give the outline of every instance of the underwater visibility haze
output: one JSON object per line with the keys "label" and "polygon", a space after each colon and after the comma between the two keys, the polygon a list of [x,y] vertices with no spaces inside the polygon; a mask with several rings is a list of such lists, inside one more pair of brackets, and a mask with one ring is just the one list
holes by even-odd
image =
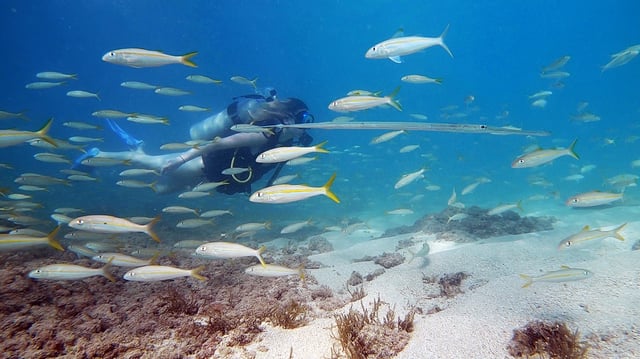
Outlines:
{"label": "underwater visibility haze", "polygon": [[[285,352],[295,357],[386,357],[411,353],[413,341],[423,340],[400,317],[421,320],[451,306],[453,298],[499,278],[511,278],[514,293],[567,291],[604,276],[587,262],[616,251],[632,252],[637,235],[640,117],[640,30],[637,21],[639,2],[475,1],[142,1],[5,1],[0,6],[4,44],[0,112],[0,218],[1,294],[0,318],[7,338],[1,346],[7,357],[277,357]],[[371,352],[349,345],[344,325],[358,320],[348,305],[358,287],[371,295],[368,300],[398,303],[398,324],[383,335],[402,338],[398,347],[370,344]],[[510,266],[523,252],[484,259],[449,265],[444,257],[432,257],[496,239],[496,243],[526,241],[533,247],[520,267]],[[273,328],[303,328],[317,321],[330,328],[325,339],[304,350],[287,341],[282,347],[256,344]],[[271,122],[274,103],[299,98],[307,107],[294,122]],[[218,115],[231,117],[237,127],[197,139],[191,127]],[[260,147],[253,142],[225,147],[230,136],[268,141],[277,151],[262,156],[275,163],[259,178]],[[376,285],[395,272],[401,278],[418,278],[414,293]],[[445,280],[464,288],[430,296],[418,291]],[[587,323],[562,312],[531,318],[567,321],[570,329]],[[233,117],[243,100],[257,99],[261,107]],[[547,238],[538,252],[526,235]],[[597,358],[613,353],[603,345],[590,351]],[[205,175],[204,166],[215,169],[223,184]],[[230,156],[212,166],[219,147]],[[356,273],[378,273],[370,278],[353,282]],[[503,324],[512,329],[526,324],[514,319]],[[489,262],[498,272],[474,270]],[[598,247],[600,241],[612,247],[604,255]],[[282,139],[288,132],[296,135],[293,144]],[[495,355],[509,355],[502,344]],[[234,184],[245,190],[224,190]],[[252,158],[242,159],[240,147]]]}

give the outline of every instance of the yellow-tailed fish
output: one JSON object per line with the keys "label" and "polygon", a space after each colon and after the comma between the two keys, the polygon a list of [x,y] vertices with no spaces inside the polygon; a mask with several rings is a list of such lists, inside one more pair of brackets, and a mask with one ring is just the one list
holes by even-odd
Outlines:
{"label": "yellow-tailed fish", "polygon": [[403,187],[413,182],[419,178],[423,178],[424,177],[423,173],[427,170],[424,168],[420,169],[420,170],[406,174],[402,175],[402,177],[398,180],[394,186],[395,190]]}
{"label": "yellow-tailed fish", "polygon": [[523,274],[520,274],[520,277],[526,281],[522,287],[524,288],[529,286],[535,282],[549,282],[558,283],[572,281],[576,281],[586,279],[592,276],[594,274],[592,272],[586,269],[576,268],[571,268],[567,266],[562,266],[560,270],[552,271],[547,272],[539,276],[531,276]]}
{"label": "yellow-tailed fish", "polygon": [[266,229],[270,229],[271,227],[271,222],[258,223],[256,222],[248,222],[250,223],[245,223],[237,226],[235,230],[237,232],[244,232],[261,230]]}
{"label": "yellow-tailed fish", "polygon": [[257,249],[253,249],[237,243],[225,242],[211,242],[200,245],[195,251],[195,254],[202,257],[216,259],[230,259],[250,256],[255,257],[259,260],[262,266],[266,266],[261,254],[265,251],[266,247],[264,246]]}
{"label": "yellow-tailed fish", "polygon": [[156,253],[153,258],[148,259],[142,259],[135,257],[119,253],[111,252],[101,253],[92,256],[92,260],[103,263],[110,263],[114,266],[125,267],[139,267],[147,265],[151,265],[155,263],[160,253]]}
{"label": "yellow-tailed fish", "polygon": [[279,277],[293,275],[298,275],[301,279],[305,279],[304,269],[301,265],[299,268],[290,268],[277,265],[270,264],[262,265],[258,264],[245,269],[245,273],[256,276],[269,277]]}
{"label": "yellow-tailed fish", "polygon": [[340,203],[338,198],[330,189],[337,175],[333,174],[329,180],[321,187],[312,187],[304,185],[300,185],[286,184],[276,185],[264,188],[257,191],[252,194],[249,199],[251,202],[262,203],[271,203],[276,204],[293,202],[302,200],[319,195],[325,195],[335,202]]}
{"label": "yellow-tailed fish", "polygon": [[123,165],[127,166],[131,165],[131,160],[127,159],[120,159],[104,157],[91,157],[85,159],[81,161],[81,165],[82,164],[86,166],[97,167],[107,167],[112,166]]}
{"label": "yellow-tailed fish", "polygon": [[197,216],[199,215],[199,211],[197,210],[182,206],[169,206],[162,209],[163,214],[164,213],[171,213],[178,214],[191,213]]}
{"label": "yellow-tailed fish", "polygon": [[220,186],[229,184],[229,182],[225,180],[224,181],[212,182],[204,182],[199,184],[192,188],[192,191],[204,192],[208,192]]}
{"label": "yellow-tailed fish", "polygon": [[73,137],[69,137],[69,141],[75,142],[78,143],[100,142],[104,142],[104,139],[102,138],[97,138],[81,136],[71,136]]}
{"label": "yellow-tailed fish", "polygon": [[42,267],[32,271],[27,275],[31,278],[36,279],[61,280],[75,280],[82,279],[94,276],[103,276],[113,282],[115,282],[115,279],[108,271],[112,263],[109,262],[100,268],[92,268],[70,264],[53,264]]}
{"label": "yellow-tailed fish", "polygon": [[44,175],[33,173],[23,173],[13,181],[16,183],[24,185],[42,186],[53,185],[64,185],[71,186],[70,182],[66,180]]}
{"label": "yellow-tailed fish", "polygon": [[74,90],[66,92],[68,93],[65,94],[70,97],[81,98],[94,98],[100,101],[101,100],[98,94],[86,91],[80,90]]}
{"label": "yellow-tailed fish", "polygon": [[393,131],[387,132],[379,136],[373,138],[370,142],[370,144],[378,144],[386,142],[402,134],[406,134],[408,132],[405,130],[396,130],[398,131]]}
{"label": "yellow-tailed fish", "polygon": [[211,110],[212,109],[193,105],[192,105],[183,105],[178,108],[180,111],[193,112],[206,112]]}
{"label": "yellow-tailed fish", "polygon": [[24,111],[19,113],[14,113],[0,110],[0,119],[11,119],[16,118],[28,121],[29,119],[26,115]]}
{"label": "yellow-tailed fish", "polygon": [[183,96],[188,95],[191,93],[189,92],[181,89],[168,87],[161,87],[154,90],[155,93],[167,96]]}
{"label": "yellow-tailed fish", "polygon": [[570,207],[591,207],[609,204],[616,201],[623,199],[623,193],[606,192],[596,191],[592,191],[583,193],[573,196],[566,200],[565,204]]}
{"label": "yellow-tailed fish", "polygon": [[186,79],[192,82],[204,84],[215,84],[220,85],[223,81],[210,78],[210,77],[202,75],[187,75]]}
{"label": "yellow-tailed fish", "polygon": [[47,89],[60,86],[66,83],[64,82],[33,82],[26,85],[25,86],[26,89],[38,89],[36,90],[43,89]]}
{"label": "yellow-tailed fish", "polygon": [[290,146],[292,147],[279,147],[265,151],[258,155],[255,162],[262,163],[273,163],[284,162],[296,158],[300,157],[307,154],[316,152],[321,153],[328,153],[330,152],[322,147],[328,142],[326,141],[314,146],[306,147]]}
{"label": "yellow-tailed fish", "polygon": [[182,193],[178,195],[178,198],[183,199],[192,199],[205,197],[210,195],[212,194],[208,192],[198,191],[188,191]]}
{"label": "yellow-tailed fish", "polygon": [[330,110],[338,112],[347,112],[360,111],[384,105],[389,105],[393,107],[398,111],[402,111],[402,107],[398,101],[394,99],[399,91],[399,87],[387,96],[382,97],[365,95],[359,96],[349,96],[338,99],[330,103],[328,107]]}
{"label": "yellow-tailed fish", "polygon": [[154,90],[160,86],[152,85],[147,83],[136,81],[125,81],[120,84],[120,86],[127,88],[141,90]]}
{"label": "yellow-tailed fish", "polygon": [[135,116],[131,116],[127,117],[127,120],[131,122],[142,124],[157,124],[170,125],[170,123],[169,119],[155,116],[149,116],[133,115]]}
{"label": "yellow-tailed fish", "polygon": [[365,54],[365,58],[374,59],[382,59],[387,58],[397,63],[401,63],[402,61],[401,56],[412,54],[433,46],[440,46],[452,57],[454,57],[452,53],[444,42],[444,40],[449,28],[448,24],[439,37],[423,37],[417,36],[399,37],[395,37],[377,44],[370,48]]}
{"label": "yellow-tailed fish", "polygon": [[429,83],[442,84],[443,79],[441,78],[431,78],[423,75],[411,74],[413,75],[408,75],[401,77],[401,81],[414,84],[427,84]]}
{"label": "yellow-tailed fish", "polygon": [[238,84],[252,86],[255,90],[257,87],[257,82],[258,78],[257,77],[252,80],[250,80],[242,76],[231,76],[230,80]]}
{"label": "yellow-tailed fish", "polygon": [[58,72],[50,71],[46,71],[44,72],[40,72],[36,74],[36,77],[42,79],[49,80],[53,80],[57,81],[62,80],[71,80],[69,79],[77,80],[77,74],[69,74]]}
{"label": "yellow-tailed fish", "polygon": [[167,280],[185,277],[192,277],[198,280],[203,281],[207,279],[207,278],[199,274],[205,267],[204,265],[193,269],[182,269],[169,266],[150,265],[136,268],[125,273],[123,277],[125,280],[132,281],[149,282]]}
{"label": "yellow-tailed fish", "polygon": [[69,121],[63,123],[63,126],[83,130],[102,130],[102,127],[100,126],[95,125],[82,122]]}
{"label": "yellow-tailed fish", "polygon": [[214,223],[212,219],[207,220],[199,218],[194,218],[190,219],[187,219],[179,221],[176,226],[177,228],[188,229],[198,228],[203,226],[206,225],[213,225]]}
{"label": "yellow-tailed fish", "polygon": [[61,226],[58,226],[45,236],[39,237],[22,234],[0,234],[0,251],[19,250],[44,245],[48,245],[58,250],[64,251],[64,249],[55,238]]}
{"label": "yellow-tailed fish", "polygon": [[580,159],[574,150],[577,140],[576,138],[568,148],[558,149],[539,149],[525,154],[515,159],[510,166],[513,168],[526,168],[538,166],[552,161],[563,156],[570,156],[576,159]]}
{"label": "yellow-tailed fish", "polygon": [[504,204],[496,206],[487,212],[487,215],[497,215],[513,209],[516,208],[522,211],[521,200],[516,203]]}
{"label": "yellow-tailed fish", "polygon": [[92,113],[92,116],[103,118],[124,118],[129,117],[134,115],[136,114],[131,113],[127,113],[117,110],[100,110]]}
{"label": "yellow-tailed fish", "polygon": [[210,218],[220,216],[227,214],[229,215],[233,215],[231,211],[227,210],[211,210],[201,213],[200,216],[202,218]]}
{"label": "yellow-tailed fish", "polygon": [[121,180],[116,182],[116,184],[123,187],[134,188],[149,188],[153,191],[155,192],[157,191],[156,186],[156,182],[147,183],[147,182],[140,181],[136,180]]}
{"label": "yellow-tailed fish", "polygon": [[141,176],[149,174],[154,174],[152,175],[160,176],[160,174],[158,171],[150,169],[141,169],[137,168],[135,169],[131,169],[125,170],[119,173],[120,176],[126,177],[137,176]]}
{"label": "yellow-tailed fish", "polygon": [[581,231],[568,237],[560,242],[558,246],[559,250],[566,248],[572,247],[578,244],[588,241],[613,237],[623,242],[626,239],[619,233],[627,224],[627,222],[615,228],[610,230],[594,229],[593,231],[589,226],[585,226]]}
{"label": "yellow-tailed fish", "polygon": [[310,220],[294,223],[286,226],[279,232],[282,234],[289,234],[294,233],[308,226],[312,223],[311,219],[308,219]]}
{"label": "yellow-tailed fish", "polygon": [[90,215],[76,218],[69,222],[69,227],[74,229],[97,233],[124,233],[139,232],[147,234],[156,242],[160,242],[160,240],[156,234],[151,230],[152,226],[160,220],[159,216],[157,217],[151,222],[145,225],[139,225],[125,219],[107,215]]}
{"label": "yellow-tailed fish", "polygon": [[191,58],[198,54],[196,52],[192,52],[179,56],[169,55],[161,52],[137,48],[126,48],[124,49],[111,50],[103,55],[102,60],[106,62],[136,68],[155,67],[173,64],[182,64],[191,67],[198,67],[195,63],[192,62]]}
{"label": "yellow-tailed fish", "polygon": [[36,131],[14,130],[0,130],[0,148],[12,146],[16,145],[35,139],[40,139],[50,144],[55,147],[57,147],[56,142],[50,137],[47,134],[52,124],[53,119],[49,119],[42,128]]}

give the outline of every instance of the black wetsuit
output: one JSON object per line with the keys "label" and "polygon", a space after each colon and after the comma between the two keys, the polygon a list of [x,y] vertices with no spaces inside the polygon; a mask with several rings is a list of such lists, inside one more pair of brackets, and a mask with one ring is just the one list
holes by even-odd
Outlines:
{"label": "black wetsuit", "polygon": [[[250,147],[243,147],[212,152],[203,156],[204,172],[207,179],[212,182],[217,182],[226,180],[229,184],[216,187],[216,191],[228,194],[241,193],[251,193],[251,184],[263,177],[266,173],[275,168],[279,164],[259,163],[255,161],[258,154],[267,150],[280,146],[292,146],[293,139],[281,144],[279,140],[281,129],[273,129],[274,135],[264,134],[268,141],[256,153],[252,153]],[[227,109],[227,114],[234,124],[248,123],[250,122],[242,112],[243,106],[243,101],[255,101],[266,103],[267,99],[258,95],[249,95],[237,98]],[[296,120],[289,114],[283,114],[277,118],[271,118],[259,121],[253,122],[254,125],[262,126],[280,124]],[[222,171],[230,167],[237,168],[251,168],[250,172],[241,173],[234,176],[222,174]],[[222,136],[229,136],[237,133],[229,129]]]}

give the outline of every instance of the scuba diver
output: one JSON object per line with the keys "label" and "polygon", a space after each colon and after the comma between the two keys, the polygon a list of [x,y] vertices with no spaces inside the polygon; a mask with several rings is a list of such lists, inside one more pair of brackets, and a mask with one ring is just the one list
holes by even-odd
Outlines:
{"label": "scuba diver", "polygon": [[231,129],[235,125],[267,126],[271,125],[309,123],[314,121],[314,117],[308,112],[308,108],[304,102],[295,98],[277,99],[275,89],[267,89],[264,95],[253,94],[236,97],[226,109],[203,120],[190,127],[190,139],[204,143],[182,153],[161,155],[148,155],[142,149],[142,141],[127,139],[127,133],[118,127],[119,131],[114,130],[133,150],[122,152],[105,152],[92,148],[85,157],[101,157],[128,161],[132,164],[158,170],[162,175],[155,187],[158,192],[165,193],[183,189],[205,181],[214,182],[228,181],[226,185],[216,187],[217,191],[229,194],[238,193],[251,193],[251,184],[261,178],[268,172],[275,168],[268,185],[277,177],[284,163],[257,163],[255,160],[258,154],[272,148],[297,144],[304,146],[310,145],[313,139],[303,129],[293,128],[273,128],[248,132],[237,132]]}

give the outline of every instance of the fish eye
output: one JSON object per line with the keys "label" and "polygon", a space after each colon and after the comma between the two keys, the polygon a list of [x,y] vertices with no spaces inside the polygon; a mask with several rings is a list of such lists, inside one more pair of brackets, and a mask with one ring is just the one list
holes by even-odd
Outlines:
{"label": "fish eye", "polygon": [[76,222],[77,224],[82,225],[84,222],[84,220],[80,219],[79,218]]}
{"label": "fish eye", "polygon": [[376,51],[376,47],[375,46],[371,48],[372,51]]}
{"label": "fish eye", "polygon": [[109,56],[114,57],[115,55],[115,53],[114,52],[110,52],[109,55]]}
{"label": "fish eye", "polygon": [[578,198],[575,198],[571,199],[571,202],[574,203],[578,203],[579,201],[579,199]]}
{"label": "fish eye", "polygon": [[524,159],[520,159],[519,158],[518,163],[523,164],[521,163],[525,163]]}
{"label": "fish eye", "polygon": [[263,197],[264,195],[264,193],[262,192],[257,192],[257,197]]}
{"label": "fish eye", "polygon": [[569,247],[573,244],[572,243],[571,241],[567,241],[565,245],[567,246],[565,247]]}

